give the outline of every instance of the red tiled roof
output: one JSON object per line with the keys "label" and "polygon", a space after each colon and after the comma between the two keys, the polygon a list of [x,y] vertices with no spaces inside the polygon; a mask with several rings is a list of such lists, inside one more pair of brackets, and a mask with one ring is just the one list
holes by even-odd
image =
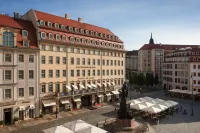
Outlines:
{"label": "red tiled roof", "polygon": [[178,48],[183,48],[187,47],[196,48],[199,46],[195,45],[184,45],[170,44],[145,44],[138,50],[145,50],[158,49],[171,50],[175,50],[176,48],[180,49]]}
{"label": "red tiled roof", "polygon": [[[18,47],[22,47],[23,45],[23,40],[27,40],[27,39],[29,40],[29,44],[30,48],[38,48],[36,35],[36,31],[31,22],[26,20],[19,19],[15,19],[9,16],[1,15],[0,16],[0,28],[5,27],[9,27],[15,29],[16,29],[17,35],[17,45]],[[24,30],[28,31],[28,38],[26,39],[22,37],[22,30]]]}
{"label": "red tiled roof", "polygon": [[[89,24],[81,22],[83,23],[81,23],[75,20],[70,19],[66,19],[66,18],[50,14],[35,10],[34,11],[36,15],[38,20],[42,20],[48,22],[48,21],[54,23],[62,24],[66,26],[70,26],[78,28],[96,32],[105,34],[115,36],[117,35],[114,34],[108,29],[96,26]],[[118,41],[118,42],[122,42],[119,38]]]}

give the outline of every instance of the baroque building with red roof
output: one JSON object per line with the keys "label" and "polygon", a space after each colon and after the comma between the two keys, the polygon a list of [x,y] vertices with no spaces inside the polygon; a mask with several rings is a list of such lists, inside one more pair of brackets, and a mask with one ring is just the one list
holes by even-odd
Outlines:
{"label": "baroque building with red roof", "polygon": [[0,121],[2,121],[6,124],[14,123],[14,118],[19,118],[19,120],[23,120],[39,116],[39,99],[38,95],[39,77],[38,70],[39,72],[39,52],[37,40],[36,35],[36,31],[32,24],[32,22],[20,19],[19,20],[19,15],[15,12],[15,18],[4,15],[0,15],[0,76]]}
{"label": "baroque building with red roof", "polygon": [[119,99],[119,94],[118,90],[122,85],[125,80],[125,51],[123,43],[119,38],[108,29],[88,24],[83,22],[82,18],[78,18],[78,21],[70,19],[69,15],[67,14],[63,17],[58,16],[34,10],[30,10],[20,18],[31,21],[36,29],[38,44],[40,51],[40,85],[39,89],[40,103],[40,111],[47,112],[54,112],[57,110],[63,110],[78,109],[83,106],[99,105],[103,103],[101,102],[115,101]]}

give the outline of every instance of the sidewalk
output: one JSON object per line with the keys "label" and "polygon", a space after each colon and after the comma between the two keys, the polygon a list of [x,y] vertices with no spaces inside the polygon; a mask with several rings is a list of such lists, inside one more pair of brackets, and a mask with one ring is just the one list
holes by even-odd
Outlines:
{"label": "sidewalk", "polygon": [[62,118],[71,116],[75,116],[79,114],[84,114],[82,113],[90,112],[91,110],[84,108],[82,108],[82,109],[74,111],[66,112],[60,112],[57,116],[59,117],[56,119],[56,115],[54,114],[47,114],[42,118],[38,118],[22,121],[16,124],[9,125],[2,128],[0,128],[0,133],[6,133],[17,130],[23,128],[37,125],[42,124],[47,122],[52,121]]}

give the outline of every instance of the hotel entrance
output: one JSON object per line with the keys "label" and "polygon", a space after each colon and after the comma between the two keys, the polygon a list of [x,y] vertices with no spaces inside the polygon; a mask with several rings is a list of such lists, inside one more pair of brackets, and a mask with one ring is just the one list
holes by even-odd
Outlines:
{"label": "hotel entrance", "polygon": [[5,125],[7,125],[11,124],[12,118],[11,119],[12,113],[12,109],[10,108],[6,108],[8,109],[4,109],[4,121]]}
{"label": "hotel entrance", "polygon": [[92,95],[86,95],[81,97],[82,105],[83,106],[92,106]]}

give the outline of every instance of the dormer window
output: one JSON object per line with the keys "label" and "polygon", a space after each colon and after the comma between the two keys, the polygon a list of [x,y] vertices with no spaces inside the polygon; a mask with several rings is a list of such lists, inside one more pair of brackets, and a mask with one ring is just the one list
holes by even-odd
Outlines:
{"label": "dormer window", "polygon": [[109,43],[109,47],[113,46],[111,45],[113,44]]}
{"label": "dormer window", "polygon": [[23,40],[23,46],[25,47],[29,47],[29,44],[28,40]]}
{"label": "dormer window", "polygon": [[59,34],[56,34],[56,40],[60,40],[61,39]]}
{"label": "dormer window", "polygon": [[68,30],[72,32],[73,31],[73,27],[71,25],[70,27],[69,25]]}
{"label": "dormer window", "polygon": [[87,30],[84,31],[86,32],[84,33],[89,34],[89,31]]}
{"label": "dormer window", "polygon": [[80,38],[76,38],[76,42],[79,43],[80,43]]}
{"label": "dormer window", "polygon": [[51,33],[49,33],[49,39],[52,40],[53,40],[53,34]]}
{"label": "dormer window", "polygon": [[111,39],[113,39],[113,36],[110,36]]}
{"label": "dormer window", "polygon": [[50,22],[48,22],[48,26],[51,27],[52,27],[52,23]]}
{"label": "dormer window", "polygon": [[73,43],[74,43],[75,40],[74,37],[70,37],[70,42]]}
{"label": "dormer window", "polygon": [[102,46],[105,46],[105,44],[106,43],[102,42]]}
{"label": "dormer window", "polygon": [[84,39],[82,39],[82,43],[85,44],[86,42],[86,40]]}
{"label": "dormer window", "polygon": [[110,35],[107,35],[107,39],[110,39]]}
{"label": "dormer window", "polygon": [[106,43],[106,47],[110,46],[108,45],[110,44]]}
{"label": "dormer window", "polygon": [[63,29],[64,31],[65,27],[64,25],[63,25],[61,25],[61,29]]}
{"label": "dormer window", "polygon": [[89,44],[91,44],[91,40],[88,39],[87,42]]}
{"label": "dormer window", "polygon": [[95,45],[95,40],[92,40],[92,45]]}
{"label": "dormer window", "polygon": [[28,36],[28,32],[26,30],[22,30],[22,35],[23,37],[27,37]]}
{"label": "dormer window", "polygon": [[66,42],[67,40],[67,38],[64,34],[62,37],[62,40]]}
{"label": "dormer window", "polygon": [[46,33],[42,32],[41,33],[41,37],[42,39],[46,39]]}
{"label": "dormer window", "polygon": [[55,24],[55,28],[57,28],[58,30],[59,26],[56,22]]}
{"label": "dormer window", "polygon": [[95,36],[98,36],[98,34],[99,33],[95,32]]}
{"label": "dormer window", "polygon": [[115,40],[118,40],[118,38],[119,37],[115,36]]}
{"label": "dormer window", "polygon": [[103,34],[103,38],[106,38],[106,34]]}
{"label": "dormer window", "polygon": [[78,28],[75,28],[75,32],[79,32]]}
{"label": "dormer window", "polygon": [[113,44],[113,47],[115,47],[115,44]]}
{"label": "dormer window", "polygon": [[103,34],[101,33],[98,34],[100,35],[98,36],[103,37]]}
{"label": "dormer window", "polygon": [[82,29],[79,31],[83,34],[84,34],[84,30]]}
{"label": "dormer window", "polygon": [[45,26],[45,22],[42,20],[40,20],[40,24],[41,26]]}
{"label": "dormer window", "polygon": [[98,41],[97,40],[97,45],[100,46],[102,44]]}
{"label": "dormer window", "polygon": [[94,33],[93,30],[92,32],[91,30],[90,33],[93,37]]}

